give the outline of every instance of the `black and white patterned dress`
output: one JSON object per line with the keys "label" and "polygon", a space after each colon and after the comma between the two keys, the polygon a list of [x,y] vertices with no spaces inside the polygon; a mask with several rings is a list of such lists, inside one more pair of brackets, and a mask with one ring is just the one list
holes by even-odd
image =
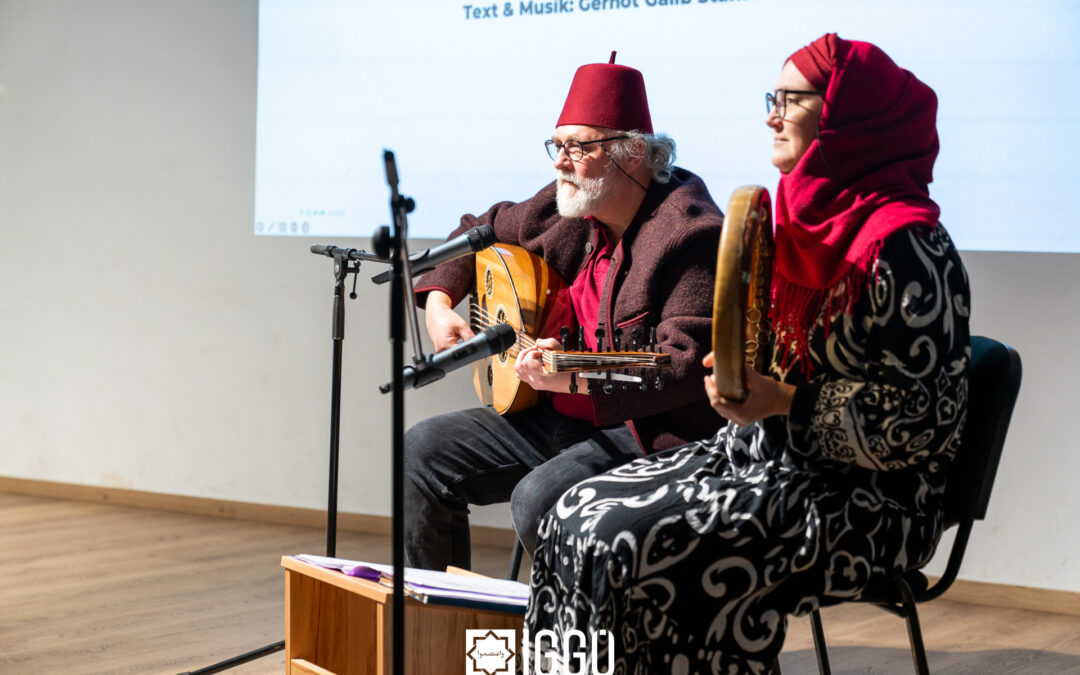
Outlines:
{"label": "black and white patterned dress", "polygon": [[955,454],[966,415],[969,294],[965,270],[945,230],[939,227],[932,231],[903,230],[889,237],[851,314],[835,314],[826,332],[821,317],[810,339],[812,368],[809,380],[798,365],[784,373],[773,359],[772,376],[798,386],[790,415],[743,426],[729,425],[711,439],[645,458],[574,486],[542,520],[531,580],[532,595],[526,620],[531,629],[612,631],[616,673],[766,673],[782,647],[788,613],[803,614],[837,599],[858,597],[873,575],[920,566],[931,557],[942,529],[940,509],[947,465]]}

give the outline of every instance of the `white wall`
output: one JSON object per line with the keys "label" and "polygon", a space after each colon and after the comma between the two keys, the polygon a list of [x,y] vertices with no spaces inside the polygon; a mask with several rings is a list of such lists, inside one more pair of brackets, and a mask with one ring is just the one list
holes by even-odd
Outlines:
{"label": "white wall", "polygon": [[[0,475],[311,508],[325,507],[330,385],[331,264],[307,251],[313,240],[252,237],[256,31],[256,1],[76,0],[0,0],[0,373]],[[1070,516],[1080,511],[1080,460],[1070,426],[1079,355],[1070,346],[1080,327],[1075,255],[967,253],[974,291],[973,330],[1011,342],[1025,357],[1025,381],[987,522],[978,525],[962,577],[976,580],[1079,591],[1080,538]],[[385,289],[361,281],[358,300],[347,302],[340,509],[352,512],[389,515],[389,400],[375,390],[390,375]],[[473,402],[466,373],[456,373],[451,380],[408,394],[408,422]],[[508,525],[504,508],[479,509],[478,523]],[[368,249],[367,240],[333,242]],[[1021,226],[1023,214],[1001,214]]]}

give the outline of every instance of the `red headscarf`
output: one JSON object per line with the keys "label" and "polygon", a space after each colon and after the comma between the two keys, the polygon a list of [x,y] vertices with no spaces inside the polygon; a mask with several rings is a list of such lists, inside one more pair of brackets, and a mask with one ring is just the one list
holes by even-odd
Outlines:
{"label": "red headscarf", "polygon": [[936,129],[937,95],[911,73],[897,66],[883,51],[869,43],[845,40],[829,33],[789,58],[815,89],[825,92],[818,136],[792,170],[781,177],[775,198],[776,249],[770,317],[776,330],[784,368],[796,357],[809,374],[808,337],[823,308],[826,331],[836,309],[850,313],[886,238],[900,229],[937,226],[939,208],[927,191],[939,145]]}

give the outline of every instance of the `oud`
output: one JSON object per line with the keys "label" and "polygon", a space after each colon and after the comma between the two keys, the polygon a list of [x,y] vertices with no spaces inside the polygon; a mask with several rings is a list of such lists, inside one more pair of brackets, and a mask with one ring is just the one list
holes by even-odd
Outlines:
{"label": "oud", "polygon": [[[565,349],[571,325],[575,323],[568,285],[539,257],[517,246],[498,243],[476,254],[476,286],[470,301],[470,324],[475,332],[500,323],[509,323],[517,332],[517,342],[507,351],[474,364],[474,384],[481,403],[492,407],[500,414],[520,411],[532,406],[539,400],[539,392],[519,380],[513,368],[519,351],[535,346],[537,337],[561,337],[563,350],[543,350],[544,369],[550,373],[569,372],[587,379],[596,379],[596,373],[603,373],[604,391],[611,393],[617,380],[623,387],[632,382],[644,388],[648,380],[646,374],[670,365],[670,355],[653,351],[569,351]],[[639,376],[623,372],[631,369],[644,371]],[[657,388],[663,387],[658,374],[655,380]]]}

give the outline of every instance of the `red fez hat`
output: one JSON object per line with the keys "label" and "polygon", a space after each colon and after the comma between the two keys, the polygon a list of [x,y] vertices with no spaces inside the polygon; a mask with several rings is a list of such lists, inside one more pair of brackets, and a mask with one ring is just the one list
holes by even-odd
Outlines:
{"label": "red fez hat", "polygon": [[608,64],[590,64],[582,66],[576,71],[564,106],[556,126],[575,124],[596,126],[625,131],[634,130],[649,134],[653,133],[642,73],[636,69],[614,64],[615,54],[613,50]]}

